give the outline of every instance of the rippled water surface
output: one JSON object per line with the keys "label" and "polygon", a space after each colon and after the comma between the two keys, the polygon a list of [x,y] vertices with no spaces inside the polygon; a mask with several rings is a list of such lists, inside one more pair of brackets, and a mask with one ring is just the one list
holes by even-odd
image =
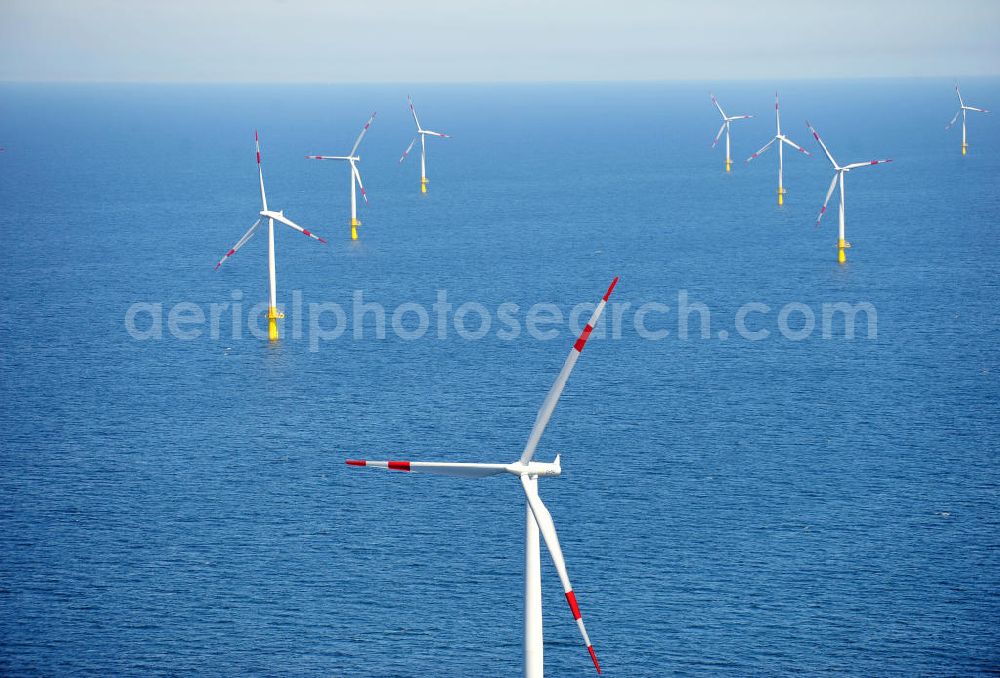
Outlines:
{"label": "rippled water surface", "polygon": [[[781,87],[785,132],[815,153],[803,121],[809,116],[840,162],[892,157],[894,164],[852,172],[847,181],[849,263],[837,266],[835,214],[812,226],[833,172],[823,157],[786,156],[786,205],[775,205],[775,156],[741,162],[772,134],[772,83],[713,85],[729,112],[758,114],[734,126],[734,171],[708,146],[719,124],[705,85],[424,87],[413,90],[423,124],[454,136],[429,142],[430,193],[419,195],[417,163],[396,163],[412,134],[402,87],[5,87],[0,90],[0,277],[4,292],[0,331],[0,674],[143,674],[385,676],[507,676],[520,674],[524,498],[513,476],[473,481],[348,468],[345,457],[507,462],[519,456],[539,405],[574,339],[565,322],[545,341],[523,331],[529,306],[550,301],[566,315],[576,303],[594,301],[617,274],[620,339],[594,337],[579,362],[537,455],[544,462],[562,453],[563,476],[540,480],[595,647],[608,676],[840,674],[847,675],[970,675],[1000,671],[1000,315],[1000,130],[994,115],[970,119],[970,155],[959,155],[960,132],[942,130],[957,106],[948,81],[789,83]],[[417,340],[375,336],[375,318],[312,351],[307,331],[271,345],[233,327],[227,308],[218,335],[183,341],[166,332],[166,312],[178,302],[255,304],[266,299],[266,238],[256,237],[218,272],[213,264],[252,222],[259,204],[252,140],[261,131],[269,203],[330,240],[326,247],[279,226],[277,234],[279,302],[337,302],[351,314],[355,291],[390,310],[407,301],[430,309],[443,289],[454,308],[471,300],[495,313],[485,338],[464,340],[448,323]],[[547,675],[590,675],[592,670],[548,555],[542,553]],[[349,241],[344,167],[303,160],[305,153],[344,153],[372,109],[380,113],[360,154],[369,197],[359,243]],[[822,337],[822,304],[869,302],[877,313],[877,336],[860,321],[855,339]],[[136,340],[125,329],[126,310],[137,301],[164,305],[164,339]],[[710,336],[678,336],[678,294],[711,310]],[[1000,107],[1000,82],[966,82],[962,93],[977,106]],[[735,312],[750,301],[768,305],[747,322],[770,336],[753,342],[736,333]],[[655,342],[637,332],[633,312],[645,302],[666,303],[646,323],[671,334]],[[789,302],[804,304],[817,323],[808,333],[801,306],[787,322],[804,340],[782,337],[778,315]],[[517,303],[520,335],[501,339],[496,308]]]}

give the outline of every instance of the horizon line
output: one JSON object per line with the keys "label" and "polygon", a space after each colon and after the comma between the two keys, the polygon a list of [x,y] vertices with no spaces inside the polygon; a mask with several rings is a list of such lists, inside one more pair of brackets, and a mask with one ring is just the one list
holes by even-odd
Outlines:
{"label": "horizon line", "polygon": [[499,80],[338,80],[144,80],[135,79],[103,80],[78,79],[10,80],[0,79],[0,86],[19,85],[142,85],[195,86],[274,85],[371,86],[395,85],[422,86],[493,85],[501,86],[514,85],[615,85],[670,84],[765,82],[810,82],[864,80],[948,80],[953,81],[965,79],[1000,79],[1000,73],[992,74],[959,74],[951,76],[935,75],[841,75],[817,77],[801,76],[769,78],[765,77],[730,78],[661,78],[609,80],[605,79]]}

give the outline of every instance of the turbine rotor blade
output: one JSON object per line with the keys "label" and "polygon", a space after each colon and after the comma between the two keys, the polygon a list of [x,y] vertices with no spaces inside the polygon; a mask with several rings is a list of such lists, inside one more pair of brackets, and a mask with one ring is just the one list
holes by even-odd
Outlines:
{"label": "turbine rotor blade", "polygon": [[373,112],[368,120],[363,127],[354,144],[348,156],[354,156],[362,140],[376,116],[376,112]]}
{"label": "turbine rotor blade", "polygon": [[880,160],[873,160],[865,162],[855,163],[849,164],[842,169],[849,170],[873,165],[883,164],[887,163],[892,162],[892,159],[884,159]]}
{"label": "turbine rotor blade", "polygon": [[307,159],[324,160],[347,160],[350,159],[346,156],[330,156],[312,155],[303,156]]}
{"label": "turbine rotor blade", "polygon": [[956,122],[958,118],[961,114],[963,109],[959,109],[956,113],[952,120],[945,126],[945,130],[949,130]]}
{"label": "turbine rotor blade", "polygon": [[754,159],[758,157],[768,150],[777,139],[778,141],[778,137],[775,137],[759,150],[751,155],[745,162],[748,163]]}
{"label": "turbine rotor blade", "polygon": [[713,142],[711,147],[714,148],[716,147],[721,137],[726,126],[726,122],[723,123],[718,132]]}
{"label": "turbine rotor blade", "polygon": [[970,106],[964,106],[965,109],[968,110],[979,112],[987,113],[991,112],[988,110]]}
{"label": "turbine rotor blade", "polygon": [[402,163],[406,158],[408,154],[412,149],[414,145],[419,137],[414,137],[414,138],[404,152],[399,160],[399,163]]}
{"label": "turbine rotor blade", "polygon": [[816,226],[818,227],[823,216],[827,208],[828,203],[833,192],[840,174],[839,170],[834,176],[822,207],[816,221]]}
{"label": "turbine rotor blade", "polygon": [[534,424],[523,452],[519,460],[521,464],[527,464],[531,459],[555,408],[571,372],[583,349],[606,304],[609,297],[618,281],[618,276],[611,283],[602,299],[597,305],[590,319],[572,348],[560,372],[545,398],[537,414]]}
{"label": "turbine rotor blade", "polygon": [[262,209],[267,212],[267,205],[261,166],[261,155],[258,132],[255,130],[256,160],[258,165],[260,189],[262,201]]}
{"label": "turbine rotor blade", "polygon": [[713,93],[710,93],[711,101],[719,111],[723,118],[724,119],[727,117],[718,101]]}
{"label": "turbine rotor blade", "polygon": [[789,145],[805,155],[812,155],[802,147],[796,144],[786,137],[782,136],[781,141]]}
{"label": "turbine rotor blade", "polygon": [[377,461],[348,459],[345,463],[350,466],[379,468],[391,470],[410,472],[422,472],[447,476],[473,478],[479,478],[498,475],[506,472],[507,465],[503,464],[423,462],[405,461]]}
{"label": "turbine rotor blade", "polygon": [[421,128],[413,103],[412,98],[408,95],[407,97],[409,105],[409,109],[415,122],[418,132]]}
{"label": "turbine rotor blade", "polygon": [[296,224],[282,214],[273,212],[268,212],[267,216],[287,225],[309,237],[318,241],[327,245],[327,241],[321,237],[302,227]]}
{"label": "turbine rotor blade", "polygon": [[421,130],[421,134],[439,137],[442,138],[450,138],[450,135],[445,134],[428,130]]}
{"label": "turbine rotor blade", "polygon": [[365,189],[362,182],[359,171],[353,161],[351,161],[352,172],[357,183],[366,205],[368,205],[368,201]]}
{"label": "turbine rotor blade", "polygon": [[738,115],[736,116],[732,116],[727,118],[728,121],[732,121],[744,119],[749,119],[753,118],[753,115]]}
{"label": "turbine rotor blade", "polygon": [[545,542],[548,551],[556,568],[562,584],[567,601],[598,674],[602,673],[599,663],[585,627],[567,571],[565,561],[551,515],[537,493],[537,479],[520,476],[521,480],[529,506]]}
{"label": "turbine rotor blade", "polygon": [[221,265],[230,257],[236,253],[255,233],[263,218],[258,218],[257,220],[239,240],[223,257],[215,266],[215,270],[218,270]]}
{"label": "turbine rotor blade", "polygon": [[775,94],[775,103],[776,125],[777,135],[781,136],[780,117],[779,99],[777,91]]}
{"label": "turbine rotor blade", "polygon": [[811,125],[807,120],[806,122],[807,126],[815,138],[822,148],[826,156],[831,163],[835,169],[839,169],[836,162],[833,158],[822,139],[821,138],[818,133]]}

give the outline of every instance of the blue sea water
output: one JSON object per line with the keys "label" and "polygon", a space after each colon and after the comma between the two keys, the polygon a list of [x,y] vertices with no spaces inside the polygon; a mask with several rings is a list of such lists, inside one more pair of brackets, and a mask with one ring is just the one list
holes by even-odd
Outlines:
{"label": "blue sea water", "polygon": [[[724,675],[972,675],[1000,672],[1000,232],[1000,127],[993,116],[970,116],[970,155],[959,155],[960,130],[942,130],[957,108],[950,81],[780,82],[784,130],[815,157],[785,154],[786,205],[775,205],[775,156],[741,162],[772,135],[773,83],[713,83],[727,112],[757,114],[733,127],[734,171],[726,175],[721,151],[708,148],[719,123],[705,84],[429,86],[411,88],[423,123],[454,138],[428,141],[429,194],[418,193],[419,157],[396,162],[413,134],[402,86],[3,86],[0,90],[0,278],[4,292],[0,343],[0,675],[139,675],[510,676],[521,672],[524,498],[513,476],[475,481],[349,468],[346,457],[505,462],[518,458],[537,410],[576,336],[564,322],[550,339],[498,337],[499,319],[479,341],[431,328],[422,339],[376,338],[373,318],[312,350],[307,332],[271,345],[244,331],[236,338],[226,309],[218,337],[135,339],[126,331],[125,314],[137,302],[174,305],[241,302],[243,315],[266,298],[266,238],[258,236],[217,272],[212,267],[256,217],[259,206],[252,130],[260,129],[269,204],[330,240],[326,247],[279,226],[276,236],[280,304],[334,302],[350,312],[356,290],[391,311],[407,301],[429,309],[442,289],[451,303],[518,304],[521,327],[532,304],[595,302],[615,274],[623,324],[619,339],[594,337],[585,349],[538,451],[540,461],[562,454],[563,476],[540,481],[595,648],[607,676]],[[543,584],[547,676],[592,675],[592,668],[544,549]],[[888,157],[896,162],[847,176],[848,264],[836,265],[836,211],[813,225],[833,173],[803,125],[808,116],[841,163]],[[344,167],[303,160],[305,153],[344,154],[372,109],[379,114],[360,152],[370,207],[361,209],[361,241],[350,243]],[[822,304],[868,302],[877,312],[877,334],[860,322],[854,339],[820,336]],[[679,292],[711,309],[710,336],[680,338],[677,311]],[[1000,107],[1000,81],[969,80],[962,91],[973,105]],[[779,309],[802,303],[815,315],[815,329],[805,332],[802,306],[788,323],[809,336],[796,342],[780,334]],[[770,335],[754,342],[736,332],[735,312],[751,301],[769,306],[748,323]],[[648,301],[671,307],[648,316],[649,327],[671,331],[659,341],[640,336],[631,314]]]}

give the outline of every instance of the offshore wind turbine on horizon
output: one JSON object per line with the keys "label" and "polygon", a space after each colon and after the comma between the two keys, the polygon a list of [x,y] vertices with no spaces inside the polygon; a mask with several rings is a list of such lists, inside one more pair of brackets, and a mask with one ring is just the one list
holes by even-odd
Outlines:
{"label": "offshore wind turbine on horizon", "polygon": [[426,149],[425,136],[431,136],[445,138],[451,138],[447,134],[423,129],[421,126],[413,104],[412,97],[408,96],[409,109],[415,122],[417,135],[411,142],[400,158],[399,163],[403,162],[419,137],[421,145],[421,192],[426,194],[428,179],[426,173]]}
{"label": "offshore wind turbine on horizon", "polygon": [[745,115],[727,116],[713,93],[710,93],[711,100],[722,116],[723,122],[712,144],[712,148],[714,149],[723,133],[725,131],[726,139],[726,150],[725,171],[730,173],[732,164],[730,148],[731,144],[730,131],[731,122],[738,120],[749,119],[753,117],[752,115]]}
{"label": "offshore wind turbine on horizon", "polygon": [[356,163],[360,162],[361,158],[355,155],[366,133],[374,120],[377,113],[373,112],[359,134],[350,152],[345,156],[337,156],[307,155],[306,159],[327,160],[344,160],[349,162],[351,171],[350,179],[351,233],[352,240],[358,240],[357,227],[362,224],[357,218],[356,188],[360,190],[366,206],[369,202]]}
{"label": "offshore wind turbine on horizon", "polygon": [[966,155],[968,147],[966,133],[966,112],[969,111],[987,113],[991,112],[988,110],[966,105],[960,92],[958,82],[954,87],[960,103],[960,108],[951,121],[946,125],[945,130],[949,130],[956,122],[960,114],[962,118],[962,144],[961,151],[962,155]]}
{"label": "offshore wind turbine on horizon", "polygon": [[838,165],[815,129],[806,121],[807,126],[833,166],[835,173],[824,202],[816,221],[818,227],[825,212],[830,198],[839,181],[840,192],[839,213],[838,262],[842,264],[846,262],[845,249],[852,246],[845,240],[845,207],[844,178],[845,174],[854,169],[874,165],[892,162],[892,159],[876,160],[849,164],[844,166]]}
{"label": "offshore wind turbine on horizon", "polygon": [[806,150],[793,142],[786,136],[782,134],[780,122],[780,113],[778,93],[776,91],[775,96],[776,135],[763,147],[749,157],[746,161],[747,164],[762,154],[767,151],[769,147],[777,141],[778,145],[778,205],[783,205],[783,196],[785,192],[783,185],[783,144],[786,144],[806,155],[810,155]]}
{"label": "offshore wind turbine on horizon", "polygon": [[259,136],[255,130],[256,159],[258,167],[260,192],[262,204],[258,219],[230,250],[225,254],[215,266],[215,271],[252,238],[264,218],[268,219],[268,260],[269,282],[269,308],[268,312],[269,328],[269,341],[275,341],[279,339],[277,320],[283,318],[284,314],[278,311],[276,301],[276,277],[274,235],[274,221],[278,221],[326,245],[326,240],[296,224],[283,215],[283,211],[268,210],[262,174]]}
{"label": "offshore wind turbine on horizon", "polygon": [[523,642],[525,678],[543,678],[543,644],[540,553],[539,531],[543,538],[561,581],[568,604],[597,672],[601,673],[600,665],[585,627],[569,577],[552,517],[538,494],[538,478],[558,476],[561,472],[560,454],[550,463],[534,462],[532,458],[571,373],[618,280],[617,276],[611,283],[571,350],[559,374],[542,403],[524,449],[519,459],[511,463],[465,463],[347,460],[347,465],[411,472],[421,472],[467,478],[481,478],[509,473],[518,477],[522,485],[526,500],[524,596],[524,631]]}

